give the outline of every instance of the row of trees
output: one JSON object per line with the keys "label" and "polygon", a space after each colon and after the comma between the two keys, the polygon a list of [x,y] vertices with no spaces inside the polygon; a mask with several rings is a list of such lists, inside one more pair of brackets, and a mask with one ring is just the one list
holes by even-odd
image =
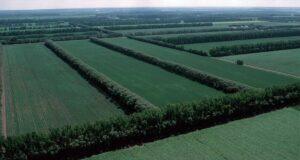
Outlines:
{"label": "row of trees", "polygon": [[[43,42],[48,39],[50,38],[48,37],[44,37],[40,38],[30,38],[22,39],[12,38],[8,40],[1,42],[4,44],[15,44],[32,43],[36,43]],[[65,36],[51,37],[50,39],[54,41],[58,41],[75,40],[88,39],[92,36],[96,36],[94,35],[73,35],[71,36]],[[100,37],[105,37],[107,36],[98,35],[97,37],[102,38]]]}
{"label": "row of trees", "polygon": [[163,28],[171,28],[188,27],[209,26],[213,26],[213,23],[173,23],[171,24],[161,24],[143,25],[127,25],[113,26],[105,27],[105,29],[112,30],[127,30],[142,29],[146,29]]}
{"label": "row of trees", "polygon": [[288,85],[290,86],[270,88],[263,91],[259,90],[242,92],[232,95],[228,95],[220,98],[208,99],[193,103],[169,105],[159,110],[148,110],[125,117],[119,117],[106,121],[100,121],[78,126],[69,126],[52,130],[47,133],[33,133],[21,136],[11,137],[5,140],[0,138],[0,156],[3,159],[9,159],[24,160],[29,159],[33,160],[68,159],[78,159],[86,156],[133,145],[185,132],[208,127],[234,120],[253,116],[292,105],[300,103],[300,84]]}
{"label": "row of trees", "polygon": [[109,37],[121,37],[124,35],[120,33],[119,33],[109,30],[101,28],[98,29],[98,30],[109,35],[111,36]]}
{"label": "row of trees", "polygon": [[91,38],[91,41],[95,43],[105,47],[116,51],[131,57],[141,60],[150,64],[155,65],[168,71],[185,77],[192,80],[216,89],[222,91],[226,93],[233,93],[246,89],[246,87],[244,86],[238,85],[228,80],[226,80],[216,77],[212,75],[209,75],[200,71],[186,66],[171,62],[162,60],[158,58],[150,56],[146,54],[137,52],[129,49],[118,46],[108,43],[96,38]]}
{"label": "row of trees", "polygon": [[28,30],[16,31],[4,32],[0,32],[0,36],[15,36],[22,35],[39,34],[46,34],[63,33],[67,33],[80,32],[97,31],[97,28],[82,28],[74,27],[71,27],[67,28],[62,28],[50,29],[34,30]]}
{"label": "row of trees", "polygon": [[175,45],[184,44],[200,43],[213,42],[225,41],[240,40],[250,39],[265,38],[279,37],[296,36],[300,36],[300,29],[283,29],[281,30],[277,30],[257,31],[242,32],[227,34],[229,33],[224,33],[209,35],[188,35],[173,37],[166,38],[160,37],[152,37],[156,40],[163,41],[168,43],[177,44]]}
{"label": "row of trees", "polygon": [[67,63],[75,70],[79,73],[89,82],[99,90],[104,92],[111,97],[117,102],[118,102],[123,109],[127,112],[129,113],[143,111],[141,110],[152,108],[158,108],[146,100],[132,92],[126,88],[115,82],[101,73],[96,70],[85,63],[81,60],[73,56],[65,51],[51,40],[48,40],[45,44],[48,48],[52,50],[55,54]]}
{"label": "row of trees", "polygon": [[267,43],[249,44],[240,45],[226,46],[216,47],[210,50],[209,52],[211,56],[217,57],[242,54],[254,53],[272,51],[279,50],[292,49],[296,48],[300,48],[300,40],[294,40],[292,41],[287,41],[271,42]]}
{"label": "row of trees", "polygon": [[184,51],[195,54],[202,56],[208,56],[206,52],[199,50],[187,49],[183,47],[185,46],[179,45],[181,46],[177,45],[176,45],[169,43],[168,43],[161,41],[154,40],[149,38],[137,37],[131,36],[127,36],[128,38],[144,42],[153,44],[161,46],[182,51]]}
{"label": "row of trees", "polygon": [[247,27],[241,26],[234,26],[219,28],[208,28],[190,29],[171,30],[161,30],[148,32],[139,31],[141,32],[130,33],[127,35],[132,36],[139,36],[154,35],[158,35],[175,34],[194,33],[209,32],[213,32],[232,31],[239,31],[258,30],[264,30],[271,29],[290,28],[297,28],[292,26],[287,27],[283,26],[265,26],[249,24]]}
{"label": "row of trees", "polygon": [[134,36],[138,36],[155,35],[161,35],[172,34],[176,34],[193,33],[210,32],[227,31],[243,31],[246,29],[242,29],[226,28],[205,28],[201,29],[202,28],[198,29],[190,29],[174,30],[162,30],[147,32],[139,31],[141,32],[130,33],[127,35]]}

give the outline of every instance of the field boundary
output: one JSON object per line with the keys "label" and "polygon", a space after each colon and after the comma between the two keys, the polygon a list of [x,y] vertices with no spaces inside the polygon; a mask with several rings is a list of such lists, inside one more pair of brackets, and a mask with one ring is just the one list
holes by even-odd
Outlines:
{"label": "field boundary", "polygon": [[[248,67],[250,68],[259,70],[268,72],[273,73],[280,75],[287,76],[293,78],[300,79],[300,77],[292,74],[282,72],[278,71],[276,71],[264,68],[251,65],[247,64],[245,64],[242,66]],[[214,58],[214,59],[226,62],[236,64],[232,61],[231,61],[223,59],[218,58]]]}
{"label": "field boundary", "polygon": [[38,132],[34,132],[26,135],[12,137],[8,140],[3,140],[2,143],[6,152],[0,152],[0,156],[10,159],[23,159],[19,157],[30,157],[27,159],[80,159],[91,155],[128,147],[145,143],[164,138],[210,127],[226,123],[232,121],[251,117],[276,110],[289,107],[300,103],[300,83],[279,87],[268,88],[262,91],[253,91],[243,92],[233,95],[228,95],[223,97],[213,98],[187,104],[181,104],[169,105],[161,110],[148,110],[125,117],[119,117],[106,121],[99,121],[84,125],[68,126],[56,129],[47,134]]}
{"label": "field boundary", "polygon": [[178,75],[207,86],[223,92],[226,93],[235,93],[241,91],[250,89],[248,86],[239,84],[227,79],[221,78],[217,76],[206,73],[200,70],[196,69],[177,63],[170,61],[162,60],[156,57],[150,56],[149,55],[126,48],[106,42],[96,38],[90,38],[91,42],[96,43],[96,44],[107,48],[116,51],[121,54],[125,55],[150,64],[161,68],[167,71]]}
{"label": "field boundary", "polygon": [[0,44],[0,84],[1,100],[1,116],[2,132],[2,136],[3,134],[4,138],[7,138],[7,130],[6,113],[6,103],[5,99],[6,101],[4,90],[4,54],[3,56],[4,52],[4,49],[2,44]]}
{"label": "field boundary", "polygon": [[67,52],[53,41],[49,40],[45,42],[45,46],[52,51],[55,55],[61,59],[73,69],[79,73],[84,79],[88,81],[91,85],[99,90],[104,92],[118,103],[121,108],[128,114],[142,111],[148,109],[159,109],[159,108],[147,100],[133,92],[116,82],[112,80],[104,74],[100,72],[84,62],[80,59]]}

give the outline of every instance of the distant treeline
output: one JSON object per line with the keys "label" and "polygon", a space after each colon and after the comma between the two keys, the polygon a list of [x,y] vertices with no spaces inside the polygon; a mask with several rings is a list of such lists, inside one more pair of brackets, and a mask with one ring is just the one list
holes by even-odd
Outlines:
{"label": "distant treeline", "polygon": [[249,117],[290,106],[295,105],[300,103],[300,84],[288,85],[290,86],[269,88],[262,91],[258,90],[254,91],[241,92],[237,94],[212,99],[208,99],[192,103],[171,105],[165,107],[160,110],[148,110],[125,117],[119,117],[106,121],[100,121],[78,126],[69,126],[58,129],[51,130],[47,133],[32,133],[21,136],[10,137],[7,139],[0,139],[0,159],[21,160],[25,159],[36,160],[79,159],[87,156],[134,145],[190,131],[201,129],[235,120]]}
{"label": "distant treeline", "polygon": [[250,44],[238,45],[228,46],[224,46],[216,47],[210,50],[209,52],[211,56],[217,57],[226,56],[243,54],[254,53],[272,51],[289,49],[300,48],[300,40],[294,40],[292,41],[286,41],[272,42],[266,43]]}
{"label": "distant treeline", "polygon": [[160,46],[169,48],[178,50],[187,52],[203,56],[208,56],[206,52],[199,50],[188,49],[184,48],[184,46],[175,45],[170,43],[162,42],[164,41],[159,41],[148,38],[139,37],[127,36],[128,38],[144,42],[153,44],[158,45]]}
{"label": "distant treeline", "polygon": [[99,89],[104,92],[117,102],[118,102],[123,109],[127,112],[129,113],[143,111],[141,110],[152,108],[158,108],[146,100],[132,92],[126,88],[115,82],[103,74],[99,72],[85,63],[81,60],[73,56],[65,51],[51,40],[48,40],[45,44],[48,48],[52,50],[54,53],[68,64],[75,70],[79,73],[89,82],[98,89]]}
{"label": "distant treeline", "polygon": [[70,27],[72,28],[67,28],[51,29],[35,30],[30,30],[14,31],[4,32],[0,32],[0,36],[17,36],[22,35],[39,34],[48,34],[61,33],[65,33],[80,32],[97,31],[99,30],[96,28],[84,28]]}
{"label": "distant treeline", "polygon": [[11,44],[15,44],[32,43],[36,43],[43,42],[48,39],[50,39],[54,41],[62,41],[71,40],[75,40],[90,39],[88,38],[97,36],[99,38],[105,38],[110,36],[104,35],[100,35],[102,34],[97,35],[93,34],[94,35],[73,35],[59,36],[49,37],[47,36],[39,38],[28,38],[22,39],[14,38],[14,37],[8,40],[5,40],[1,42],[6,45]]}
{"label": "distant treeline", "polygon": [[209,75],[198,70],[179,64],[173,62],[165,61],[155,57],[150,56],[146,54],[138,52],[125,48],[108,43],[96,38],[91,38],[91,41],[95,43],[110,49],[114,50],[123,54],[146,62],[150,64],[155,65],[166,70],[170,72],[172,72],[185,77],[192,80],[224,92],[227,93],[235,93],[239,91],[247,89],[245,86],[242,86],[227,80],[211,75]]}
{"label": "distant treeline", "polygon": [[216,42],[223,41],[242,40],[251,39],[264,38],[281,37],[296,36],[300,36],[300,29],[284,29],[280,30],[276,30],[258,31],[241,32],[228,34],[229,33],[223,33],[211,35],[186,35],[174,37],[165,38],[161,37],[153,37],[153,39],[170,43],[178,45],[179,44],[188,44],[197,43]]}
{"label": "distant treeline", "polygon": [[242,29],[226,28],[205,28],[201,29],[202,28],[198,29],[189,29],[173,30],[163,30],[147,32],[143,32],[143,31],[133,33],[129,33],[126,35],[139,36],[156,35],[162,35],[171,34],[175,34],[192,33],[209,32],[213,32],[230,31],[239,31],[250,30],[248,29]]}
{"label": "distant treeline", "polygon": [[264,30],[279,29],[283,29],[300,28],[300,26],[298,25],[294,25],[276,26],[266,26],[250,24],[245,26],[248,26],[246,27],[243,25],[230,25],[229,27],[219,28],[207,28],[191,29],[187,29],[169,30],[165,30],[151,31],[144,32],[146,31],[141,31],[133,33],[127,33],[127,35],[132,36],[138,36],[157,35],[175,34],[192,33],[210,32],[214,32],[233,31],[240,31],[259,30]]}
{"label": "distant treeline", "polygon": [[132,25],[126,26],[122,25],[118,26],[114,26],[104,27],[105,29],[112,30],[126,30],[143,29],[147,29],[164,28],[171,28],[188,27],[209,26],[213,26],[213,23],[179,23],[175,24],[161,24],[145,25]]}

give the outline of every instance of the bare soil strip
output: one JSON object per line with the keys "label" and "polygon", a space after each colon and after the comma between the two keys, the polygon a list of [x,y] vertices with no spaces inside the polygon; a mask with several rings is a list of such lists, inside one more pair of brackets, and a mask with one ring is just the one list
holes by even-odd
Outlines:
{"label": "bare soil strip", "polygon": [[[287,73],[282,72],[278,71],[276,71],[268,69],[255,66],[247,64],[242,65],[244,66],[255,69],[264,71],[269,72],[271,72],[277,74],[286,76],[294,78],[300,79],[300,77],[298,76]],[[216,58],[217,60],[226,61],[224,62],[234,63],[234,62],[227,60],[222,59],[218,59]]]}

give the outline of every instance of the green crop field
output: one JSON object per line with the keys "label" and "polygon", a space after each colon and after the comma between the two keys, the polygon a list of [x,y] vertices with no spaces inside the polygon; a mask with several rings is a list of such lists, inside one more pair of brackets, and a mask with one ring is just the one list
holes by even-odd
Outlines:
{"label": "green crop field", "polygon": [[299,148],[300,142],[300,111],[291,108],[287,108],[255,117],[233,122],[227,124],[206,129],[157,141],[151,143],[147,143],[141,146],[136,146],[126,149],[104,153],[87,159],[92,160],[159,160],[163,159],[168,160],[228,160],[228,159],[232,160],[236,159],[251,160],[255,159],[260,160],[264,159],[281,160],[297,160],[300,156]]}
{"label": "green crop field", "polygon": [[204,57],[172,49],[162,47],[126,38],[111,38],[109,39],[104,39],[105,41],[131,49],[138,51],[166,60],[173,61],[179,63],[198,69],[207,73],[212,74],[241,83],[260,88],[269,87],[275,85],[282,85],[300,81],[298,79],[280,75],[264,71],[253,69],[248,67],[240,66],[230,63],[222,61],[207,57]]}
{"label": "green crop field", "polygon": [[233,56],[223,57],[220,59],[228,60],[234,62],[237,60],[243,60],[245,64],[246,64],[263,68],[267,69],[281,72],[290,74],[296,76],[300,77],[300,49],[292,49],[288,50],[284,50],[278,51],[266,52],[251,54],[239,55]]}
{"label": "green crop field", "polygon": [[157,67],[118,53],[95,44],[86,40],[82,40],[80,41],[70,41],[58,42],[58,44],[75,56],[79,58],[102,73],[134,92],[140,95],[154,104],[161,106],[171,103],[183,102],[197,100],[201,98],[223,95],[223,93],[206,86],[187,79],[172,73],[170,73]]}
{"label": "green crop field", "polygon": [[116,106],[94,88],[76,72],[41,44],[24,44],[20,45],[10,45],[4,47],[5,55],[4,61],[5,73],[5,83],[4,90],[5,94],[7,135],[16,135],[36,131],[45,131],[49,128],[61,127],[68,124],[78,124],[101,119],[107,119],[111,117],[124,114],[123,111]]}
{"label": "green crop field", "polygon": [[175,34],[171,34],[161,35],[157,35],[143,36],[148,38],[155,37],[169,38],[173,37],[188,36],[196,36],[209,35],[224,34],[240,33],[245,32],[243,31],[217,31],[213,32],[205,32],[195,33],[191,33]]}
{"label": "green crop field", "polygon": [[213,48],[215,47],[226,46],[238,45],[251,44],[263,43],[272,42],[284,41],[295,40],[300,40],[300,36],[296,36],[292,37],[285,37],[267,38],[255,39],[243,40],[229,41],[219,42],[201,43],[189,44],[185,44],[184,47],[188,49],[193,49],[197,50],[208,51]]}

